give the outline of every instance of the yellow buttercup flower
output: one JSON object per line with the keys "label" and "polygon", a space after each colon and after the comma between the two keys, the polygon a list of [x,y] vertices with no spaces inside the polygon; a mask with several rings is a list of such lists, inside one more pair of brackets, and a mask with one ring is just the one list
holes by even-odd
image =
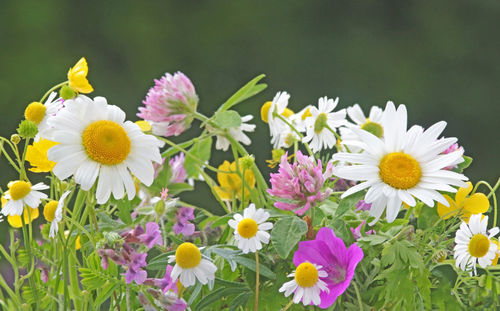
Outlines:
{"label": "yellow buttercup flower", "polygon": [[454,199],[446,195],[443,195],[450,205],[450,207],[447,207],[440,203],[438,203],[437,207],[437,211],[440,217],[447,219],[453,216],[460,214],[463,220],[468,221],[472,214],[480,214],[484,213],[488,210],[489,206],[489,202],[487,197],[482,193],[475,193],[470,196],[467,195],[472,191],[473,187],[471,182],[467,182],[468,188],[459,188],[456,194]]}
{"label": "yellow buttercup flower", "polygon": [[38,142],[34,142],[33,144],[28,146],[26,156],[26,160],[33,166],[29,170],[36,173],[45,172],[49,172],[53,169],[57,162],[55,162],[48,160],[47,155],[48,150],[58,143],[48,140],[42,138]]}
{"label": "yellow buttercup flower", "polygon": [[[217,172],[217,179],[220,185],[214,188],[217,193],[222,200],[231,200],[235,196],[241,200],[242,194],[242,189],[243,185],[242,180],[237,173],[225,173]],[[245,179],[246,183],[251,190],[255,187],[255,178],[254,174],[252,170],[245,170]],[[224,171],[232,171],[236,172],[236,162],[232,162],[224,161],[218,168],[219,170]],[[246,198],[249,198],[250,193],[248,188],[245,187],[245,191],[244,194]]]}
{"label": "yellow buttercup flower", "polygon": [[[80,236],[78,235],[75,241],[75,250],[79,250],[81,247]],[[68,238],[69,232],[69,230],[65,230],[64,233],[65,238]]]}
{"label": "yellow buttercup flower", "polygon": [[[25,224],[28,224],[35,219],[39,217],[39,212],[38,208],[31,208],[30,212],[28,213],[27,207],[24,207],[23,215]],[[7,220],[10,225],[14,228],[21,228],[22,226],[22,221],[21,216],[17,215],[13,215],[15,216],[7,216]],[[1,203],[2,207],[2,209],[7,202],[7,199],[5,199],[2,195],[1,199]]]}
{"label": "yellow buttercup flower", "polygon": [[94,90],[87,79],[88,67],[86,59],[82,57],[75,65],[74,67],[70,68],[67,75],[70,87],[74,90],[80,93],[90,93]]}

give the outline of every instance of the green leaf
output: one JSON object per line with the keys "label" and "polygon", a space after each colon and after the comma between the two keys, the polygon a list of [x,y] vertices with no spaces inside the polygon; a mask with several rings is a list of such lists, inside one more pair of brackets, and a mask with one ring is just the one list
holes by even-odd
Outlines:
{"label": "green leaf", "polygon": [[[255,272],[256,270],[256,264],[255,260],[240,256],[236,256],[232,259],[238,263],[242,265]],[[266,277],[270,279],[275,279],[276,275],[271,270],[261,263],[259,263],[259,274]]]}
{"label": "green leaf", "polygon": [[470,166],[473,160],[472,158],[467,156],[463,156],[463,160],[465,160],[457,165],[457,169],[459,172],[463,172],[462,171]]}
{"label": "green leaf", "polygon": [[223,298],[233,294],[241,293],[242,289],[243,288],[237,287],[235,288],[219,288],[212,292],[201,300],[200,301],[194,309],[197,310],[202,310],[210,306],[217,301]]}
{"label": "green leaf", "polygon": [[351,195],[341,200],[336,211],[335,216],[335,217],[339,217],[343,215],[350,209],[354,209],[356,205],[356,203],[364,197],[365,193],[363,192],[358,192],[356,193]]}
{"label": "green leaf", "polygon": [[235,105],[259,93],[264,90],[268,86],[265,84],[256,84],[265,77],[265,75],[261,74],[253,79],[241,88],[228,99],[217,111],[225,111],[229,109]]}
{"label": "green leaf", "polygon": [[98,306],[99,306],[103,303],[111,296],[113,292],[119,288],[119,284],[113,283],[107,282],[109,283],[101,284],[101,288],[97,297],[94,303]]}
{"label": "green leaf", "polygon": [[191,191],[195,188],[187,183],[174,183],[168,185],[168,194],[173,196],[185,191]]}
{"label": "green leaf", "polygon": [[285,217],[278,220],[274,225],[274,227],[271,233],[271,239],[273,246],[278,254],[281,258],[286,259],[291,251],[297,244],[308,229],[307,223],[301,219],[292,215],[291,217]]}
{"label": "green leaf", "polygon": [[214,122],[220,127],[224,129],[226,129],[238,127],[241,125],[242,121],[240,116],[236,111],[232,110],[228,110],[226,111],[217,111],[214,115]]}
{"label": "green leaf", "polygon": [[231,301],[229,311],[233,311],[238,310],[239,307],[245,305],[250,297],[250,292],[246,291],[247,292],[243,292],[237,296]]}
{"label": "green leaf", "polygon": [[198,167],[201,166],[199,162],[193,159],[193,157],[198,159],[199,161],[204,162],[208,161],[210,158],[212,143],[212,137],[207,137],[207,138],[200,140],[193,144],[185,158],[184,166],[189,177],[196,177],[199,175],[199,171]]}

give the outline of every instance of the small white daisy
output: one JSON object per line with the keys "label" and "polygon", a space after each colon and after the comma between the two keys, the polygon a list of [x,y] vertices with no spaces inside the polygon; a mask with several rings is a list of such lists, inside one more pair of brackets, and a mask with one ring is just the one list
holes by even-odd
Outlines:
{"label": "small white daisy", "polygon": [[462,157],[464,150],[458,150],[444,155],[440,154],[456,141],[456,138],[449,138],[437,139],[446,126],[446,121],[438,122],[425,131],[420,126],[413,126],[407,132],[407,115],[405,105],[399,105],[397,112],[392,102],[388,102],[384,114],[384,138],[380,139],[371,133],[360,129],[352,129],[359,137],[359,142],[351,142],[365,151],[358,154],[340,152],[333,155],[332,159],[353,164],[334,168],[334,174],[341,178],[363,182],[347,190],[342,196],[343,198],[364,189],[369,188],[364,199],[367,203],[371,203],[370,214],[375,217],[374,222],[378,220],[387,207],[386,217],[388,222],[394,221],[403,202],[411,206],[415,206],[417,198],[429,206],[434,206],[434,200],[446,206],[450,206],[448,202],[439,191],[454,192],[458,190],[450,186],[467,187],[465,175],[443,169]]}
{"label": "small white daisy", "polygon": [[[351,107],[347,107],[347,114],[354,123],[348,123],[347,127],[342,127],[339,129],[341,138],[341,151],[346,151],[343,141],[348,141],[359,140],[358,136],[350,128],[359,128],[369,132],[380,138],[383,137],[383,110],[376,106],[371,106],[369,117],[367,118],[358,104],[356,104]],[[361,152],[361,148],[351,145],[348,150],[353,153]]]}
{"label": "small white daisy", "polygon": [[477,275],[476,264],[477,262],[483,268],[492,264],[497,252],[497,245],[491,241],[491,238],[498,234],[500,228],[496,227],[487,231],[488,217],[481,214],[475,214],[470,217],[468,225],[466,222],[462,222],[460,229],[456,232],[454,252],[454,256],[456,263],[456,267],[464,271],[473,270],[474,275]]}
{"label": "small white daisy", "polygon": [[328,273],[322,269],[322,266],[307,262],[303,262],[298,266],[294,272],[288,275],[288,277],[294,277],[294,279],[283,284],[279,291],[280,292],[284,292],[285,297],[287,297],[294,292],[293,302],[296,304],[302,302],[305,307],[312,303],[317,306],[321,303],[320,293],[324,291],[328,293],[329,291],[327,284],[320,279],[328,277]]}
{"label": "small white daisy", "polygon": [[63,101],[60,97],[56,99],[57,93],[52,91],[47,99],[44,104],[38,102],[34,102],[27,106],[25,110],[25,118],[37,124],[38,128],[38,132],[35,138],[35,141],[39,141],[40,138],[45,138],[50,139],[51,127],[48,123],[49,118],[53,117],[63,106]]}
{"label": "small white daisy", "polygon": [[58,225],[62,218],[62,213],[64,206],[65,202],[64,202],[67,197],[72,191],[65,191],[59,200],[60,201],[52,201],[46,204],[44,208],[44,216],[47,220],[51,222],[49,234],[50,239],[51,238],[55,237],[58,231]]}
{"label": "small white daisy", "polygon": [[178,278],[184,287],[188,287],[194,285],[196,282],[196,278],[202,284],[207,284],[209,280],[214,280],[217,268],[210,260],[203,258],[202,254],[197,246],[189,242],[185,242],[177,247],[175,254],[168,257],[168,263],[171,263],[175,261],[175,265],[171,273],[171,277],[174,283]]}
{"label": "small white daisy", "polygon": [[[234,138],[235,140],[240,142],[246,145],[250,145],[252,140],[243,132],[254,132],[256,125],[252,124],[244,123],[253,119],[253,115],[246,115],[241,118],[242,122],[240,126],[232,128],[227,129],[227,134]],[[230,145],[230,141],[223,135],[217,135],[216,148],[217,150],[221,150],[226,151]]]}
{"label": "small white daisy", "polygon": [[42,183],[37,183],[36,185],[32,186],[30,182],[18,180],[19,181],[15,181],[9,182],[8,186],[9,190],[5,192],[4,198],[8,200],[2,210],[2,214],[6,216],[22,215],[24,205],[26,205],[34,209],[38,207],[42,199],[46,199],[47,195],[39,191],[49,189],[49,186]]}
{"label": "small white daisy", "polygon": [[83,190],[88,191],[98,179],[96,194],[98,204],[106,203],[112,192],[115,199],[121,199],[124,195],[126,190],[129,200],[133,199],[136,192],[135,187],[131,174],[138,178],[141,182],[148,186],[154,181],[154,170],[152,162],[162,163],[162,159],[159,150],[163,143],[153,136],[144,134],[138,125],[130,121],[125,121],[125,112],[116,106],[108,105],[105,97],[97,97],[93,100],[81,94],[74,99],[65,101],[65,108],[61,109],[57,115],[49,120],[49,125],[53,126],[54,131],[53,140],[59,144],[49,149],[47,156],[52,161],[56,162],[53,172],[59,179],[63,180],[73,175],[76,183],[80,184]]}
{"label": "small white daisy", "polygon": [[302,142],[309,143],[310,147],[313,152],[317,152],[327,148],[330,149],[335,145],[337,140],[335,134],[330,130],[335,130],[336,128],[347,124],[345,120],[346,114],[346,110],[344,109],[334,112],[332,112],[338,104],[338,98],[334,99],[329,99],[325,96],[318,100],[318,108],[311,106],[310,109],[311,116],[307,117],[304,122],[306,126],[306,135]]}
{"label": "small white daisy", "polygon": [[271,143],[274,149],[278,149],[284,147],[288,147],[286,143],[286,139],[288,135],[293,130],[284,121],[274,115],[279,114],[291,124],[290,116],[293,116],[293,111],[287,108],[290,95],[286,92],[278,92],[274,97],[272,102],[267,102],[262,106],[261,111],[261,117],[263,121],[269,124],[270,133],[271,139]]}
{"label": "small white daisy", "polygon": [[265,231],[273,229],[273,224],[265,221],[270,217],[269,213],[260,208],[256,210],[255,206],[252,202],[248,207],[244,209],[243,215],[236,213],[233,217],[235,218],[228,221],[229,226],[235,230],[234,232],[235,238],[238,242],[238,248],[241,249],[243,253],[253,252],[262,249],[262,243],[269,244],[270,234]]}

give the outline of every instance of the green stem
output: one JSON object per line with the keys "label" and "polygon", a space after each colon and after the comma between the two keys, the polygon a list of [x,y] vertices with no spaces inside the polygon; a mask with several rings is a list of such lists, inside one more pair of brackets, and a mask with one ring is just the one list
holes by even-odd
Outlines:
{"label": "green stem", "polygon": [[40,103],[44,103],[43,102],[48,95],[53,91],[60,87],[61,87],[65,84],[69,82],[67,81],[60,83],[54,86],[46,92],[40,100]]}
{"label": "green stem", "polygon": [[7,142],[11,148],[11,149],[14,153],[16,149],[13,146],[11,142],[3,137],[0,137],[0,139],[2,142],[0,147],[6,158],[14,169],[19,173],[20,171],[20,169],[7,152],[7,151],[4,147],[4,142]]}
{"label": "green stem", "polygon": [[308,144],[304,142],[303,141],[304,136],[287,120],[282,116],[276,113],[273,115],[281,120],[291,128],[299,137],[302,143],[305,147],[310,156],[314,155]]}
{"label": "green stem", "polygon": [[292,304],[293,306],[293,300],[292,298],[289,302],[281,311],[287,311],[291,306]]}
{"label": "green stem", "polygon": [[363,310],[363,305],[359,289],[356,283],[357,282],[352,282],[353,285],[356,293],[357,299],[359,306],[359,310]]}
{"label": "green stem", "polygon": [[[342,140],[339,134],[334,130],[327,124],[326,123],[325,127],[334,134],[338,141],[340,141]],[[347,146],[345,144],[344,147],[345,147],[347,152],[351,153],[351,152]],[[340,148],[339,144],[337,144],[337,148],[339,152],[341,151]]]}
{"label": "green stem", "polygon": [[[28,258],[30,258],[30,268],[26,275],[25,275],[20,279],[23,280],[27,278],[28,278],[31,289],[33,293],[35,299],[35,303],[38,310],[38,295],[35,281],[33,271],[34,273],[34,257],[32,256],[31,247],[31,240],[30,240],[27,232],[26,231],[26,224],[24,219],[24,215],[20,216],[22,223],[22,227],[23,237],[25,248],[27,252]],[[28,219],[31,219],[30,214],[30,208],[27,208],[28,215]]]}
{"label": "green stem", "polygon": [[255,300],[255,309],[253,310],[257,311],[258,310],[259,292],[259,288],[260,284],[259,279],[259,257],[257,249],[255,253],[256,267],[256,281]]}

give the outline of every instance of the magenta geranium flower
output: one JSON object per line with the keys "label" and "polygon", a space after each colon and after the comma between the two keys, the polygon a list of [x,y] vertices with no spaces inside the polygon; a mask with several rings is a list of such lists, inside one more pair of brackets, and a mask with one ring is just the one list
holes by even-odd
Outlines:
{"label": "magenta geranium flower", "polygon": [[323,189],[325,182],[332,174],[333,165],[330,161],[327,165],[324,173],[320,159],[317,166],[314,158],[303,155],[300,151],[297,151],[296,156],[297,161],[291,164],[287,161],[287,153],[282,157],[278,173],[271,174],[271,181],[272,188],[267,190],[269,194],[273,195],[278,201],[274,203],[274,206],[280,209],[293,211],[298,215],[302,215],[310,208],[323,201],[330,195],[332,190],[328,188]]}
{"label": "magenta geranium flower", "polygon": [[153,134],[167,137],[173,135],[177,136],[190,127],[193,118],[193,114],[196,110],[198,99],[195,89],[189,78],[179,71],[173,75],[168,73],[159,80],[155,80],[155,86],[148,91],[146,98],[143,103],[146,107],[140,107],[137,115],[141,118],[150,122],[152,126],[152,130]]}
{"label": "magenta geranium flower", "polygon": [[354,275],[355,268],[364,256],[362,249],[354,243],[347,249],[344,243],[340,238],[336,237],[334,231],[330,228],[321,228],[318,233],[315,240],[299,242],[298,250],[294,254],[293,262],[297,266],[305,262],[309,262],[322,267],[320,268],[327,273],[327,277],[320,277],[321,280],[327,284],[328,291],[322,291],[320,294],[321,303],[319,305],[320,308],[329,308],[336,300],[348,287]]}

